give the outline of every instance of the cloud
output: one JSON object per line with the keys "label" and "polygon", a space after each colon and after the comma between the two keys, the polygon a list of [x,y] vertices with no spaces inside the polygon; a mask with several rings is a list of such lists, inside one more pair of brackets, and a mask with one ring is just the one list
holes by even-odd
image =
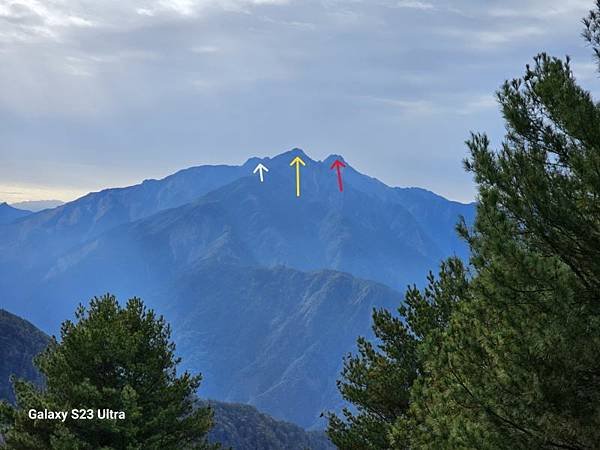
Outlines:
{"label": "cloud", "polygon": [[497,109],[498,107],[498,103],[496,97],[492,94],[476,94],[466,96],[460,101],[457,102],[456,111],[458,114],[467,115],[477,114],[485,111]]}
{"label": "cloud", "polygon": [[511,28],[507,28],[499,30],[483,30],[473,33],[474,40],[473,45],[485,47],[523,40],[523,39],[543,35],[548,31],[543,28],[538,26],[529,25],[531,26],[518,26]]}
{"label": "cloud", "polygon": [[0,33],[0,42],[17,42],[38,41],[46,39],[58,40],[64,30],[71,28],[90,28],[97,25],[95,21],[69,8],[61,9],[59,4],[52,2],[44,2],[36,0],[8,0],[0,4],[0,22],[2,26]]}
{"label": "cloud", "polygon": [[415,9],[422,10],[433,10],[437,8],[431,3],[427,2],[411,0],[399,0],[395,6],[399,8]]}
{"label": "cloud", "polygon": [[185,17],[196,17],[203,13],[210,11],[218,10],[244,12],[249,12],[248,8],[256,6],[275,5],[286,5],[290,0],[155,0],[150,2],[142,2],[140,7],[135,9],[138,15],[153,17],[170,12]]}
{"label": "cloud", "polygon": [[447,38],[452,38],[460,40],[462,45],[466,48],[478,49],[487,51],[494,48],[498,48],[510,44],[518,45],[528,38],[541,37],[549,32],[547,28],[537,25],[526,25],[515,24],[511,25],[496,26],[492,25],[486,28],[482,29],[459,27],[439,27],[434,33]]}
{"label": "cloud", "polygon": [[[38,166],[34,176],[20,181],[48,180],[48,160],[57,161],[55,171],[64,185],[85,186],[97,178],[103,187],[118,184],[126,178],[115,180],[115,167],[123,169],[127,180],[157,176],[191,164],[243,161],[252,150],[275,153],[289,147],[303,145],[312,153],[336,151],[350,156],[371,148],[374,153],[372,173],[386,172],[385,154],[401,159],[453,148],[458,162],[463,155],[463,142],[469,129],[503,130],[492,95],[505,79],[520,75],[524,66],[538,50],[557,54],[571,53],[577,78],[591,85],[598,84],[590,54],[580,40],[581,18],[592,4],[591,0],[291,0],[0,0],[0,161],[0,179],[17,184],[9,162],[27,160],[27,167]],[[420,153],[411,156],[398,148],[398,141]],[[88,164],[75,171],[67,163],[74,161]],[[69,182],[79,171],[83,180]],[[110,167],[99,176],[98,168]]]}
{"label": "cloud", "polygon": [[580,81],[586,81],[597,80],[600,76],[598,72],[599,68],[597,63],[593,62],[589,62],[571,61],[571,67],[573,72],[576,79]]}
{"label": "cloud", "polygon": [[359,100],[376,105],[392,108],[414,118],[426,116],[456,114],[466,116],[480,113],[486,111],[493,110],[498,107],[496,99],[492,93],[488,94],[479,94],[468,92],[461,92],[459,93],[448,93],[444,95],[439,95],[434,98],[421,98],[417,99],[403,98],[391,98],[371,96],[358,97]]}
{"label": "cloud", "polygon": [[425,99],[413,99],[389,98],[369,96],[366,96],[361,98],[369,102],[393,108],[403,113],[413,115],[429,115],[437,113],[441,111],[440,106],[429,100]]}
{"label": "cloud", "polygon": [[474,49],[487,50],[504,47],[511,45],[521,46],[533,43],[532,39],[536,39],[542,44],[541,38],[545,36],[557,38],[560,34],[569,33],[573,38],[578,38],[580,21],[594,5],[588,0],[529,0],[525,2],[513,0],[505,1],[492,0],[488,2],[460,2],[464,5],[470,3],[469,7],[464,7],[460,11],[469,11],[463,15],[470,20],[466,22],[453,24],[449,21],[434,32],[440,35],[460,40],[464,45]]}
{"label": "cloud", "polygon": [[487,14],[492,17],[501,18],[517,18],[521,19],[525,18],[534,19],[563,19],[567,16],[573,16],[580,17],[584,15],[593,7],[593,3],[587,0],[534,0],[524,4],[520,4],[508,2],[505,5],[488,8]]}
{"label": "cloud", "polygon": [[191,48],[192,53],[203,54],[209,54],[216,53],[219,51],[219,47],[212,45],[199,45]]}
{"label": "cloud", "polygon": [[273,5],[285,5],[290,0],[154,0],[148,1],[136,0],[120,2],[98,2],[94,0],[51,0],[47,1],[37,0],[1,0],[0,5],[0,43],[21,42],[62,41],[70,29],[103,27],[111,29],[130,30],[143,25],[149,20],[155,21],[173,17],[190,18],[221,11],[250,12],[249,8]]}
{"label": "cloud", "polygon": [[[98,2],[90,0],[0,0],[0,51],[3,61],[0,71],[0,108],[29,116],[71,116],[109,114],[123,108],[144,108],[162,96],[189,86],[198,87],[199,81],[189,84],[188,80],[204,80],[204,86],[222,85],[232,80],[246,81],[260,79],[262,71],[267,79],[281,72],[261,48],[239,39],[244,22],[258,23],[264,15],[254,17],[248,14],[251,9],[274,8],[287,4],[288,0],[165,0],[118,2]],[[227,16],[240,23],[232,26],[229,34],[220,30],[219,23],[205,23],[208,16],[220,17]],[[253,68],[248,64],[245,69],[234,68],[236,56],[242,62],[246,56],[265,66]],[[302,28],[303,22],[281,20],[282,26]],[[205,59],[214,56],[211,64]]]}

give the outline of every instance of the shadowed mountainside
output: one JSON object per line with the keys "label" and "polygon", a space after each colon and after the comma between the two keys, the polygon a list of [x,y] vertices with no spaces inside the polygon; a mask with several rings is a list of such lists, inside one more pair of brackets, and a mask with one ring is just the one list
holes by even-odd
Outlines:
{"label": "shadowed mountainside", "polygon": [[10,224],[31,214],[32,212],[16,208],[5,203],[0,203],[0,225]]}
{"label": "shadowed mountainside", "polygon": [[[345,191],[339,192],[332,162],[343,157],[332,155],[321,163],[296,149],[273,158],[252,158],[241,166],[211,166],[188,169],[161,180],[146,181],[140,185],[91,194],[73,202],[0,227],[0,289],[6,293],[3,306],[40,324],[51,332],[71,313],[77,303],[110,290],[122,299],[138,295],[172,322],[177,342],[188,367],[205,374],[206,396],[220,400],[252,403],[271,415],[308,427],[320,427],[319,414],[340,404],[335,387],[343,355],[353,349],[356,335],[370,335],[370,313],[373,307],[397,307],[406,284],[423,281],[428,270],[435,269],[441,259],[453,254],[466,257],[466,246],[456,238],[454,226],[461,214],[470,223],[475,207],[450,201],[419,188],[392,188],[347,166],[343,171]],[[289,162],[298,155],[307,163],[301,170],[301,197],[295,198],[295,171]],[[252,170],[260,162],[270,168],[262,184]]]}
{"label": "shadowed mountainside", "polygon": [[34,382],[41,383],[41,377],[33,363],[33,358],[45,348],[49,341],[49,337],[30,323],[0,308],[0,399],[14,401],[14,394],[10,382],[10,377],[14,375]]}

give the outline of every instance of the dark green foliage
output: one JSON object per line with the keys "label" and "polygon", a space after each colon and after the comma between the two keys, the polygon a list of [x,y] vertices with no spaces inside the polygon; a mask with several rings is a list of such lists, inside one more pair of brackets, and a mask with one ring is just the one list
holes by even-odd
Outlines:
{"label": "dark green foliage", "polygon": [[[210,408],[214,415],[214,424],[208,436],[208,441],[222,444],[224,448],[232,448],[236,450],[274,449],[299,450],[334,450],[334,446],[323,431],[306,431],[296,425],[276,420],[248,405],[223,403],[211,401]],[[0,310],[0,352],[2,352],[3,370],[27,380],[41,384],[41,377],[33,365],[33,357],[45,348],[50,338],[35,327],[22,319],[7,312]],[[0,391],[5,399],[8,392],[13,392],[7,375],[5,382],[0,383]],[[206,402],[196,402],[196,407],[205,408],[210,405]]]}
{"label": "dark green foliage", "polygon": [[27,379],[37,384],[41,384],[42,380],[39,373],[33,365],[33,358],[47,346],[49,337],[28,322],[5,311],[0,309],[0,400],[14,401],[14,394],[9,382],[10,376]]}
{"label": "dark green foliage", "polygon": [[[121,307],[113,296],[107,295],[92,300],[88,309],[80,306],[76,313],[76,322],[67,321],[62,324],[60,344],[54,339],[45,351],[36,358],[36,364],[46,381],[46,387],[41,390],[32,383],[20,379],[14,382],[18,407],[14,408],[5,403],[2,407],[2,416],[7,427],[6,446],[10,449],[167,449],[210,448],[204,441],[211,424],[211,411],[205,408],[194,409],[194,395],[200,384],[200,377],[187,373],[177,376],[176,371],[179,359],[174,356],[175,345],[170,341],[170,329],[162,317],[156,317],[153,311],[146,309],[141,300],[135,298],[128,301],[126,307]],[[39,410],[69,411],[74,408],[109,409],[126,412],[126,420],[90,420],[80,421],[68,419],[63,423],[55,421],[30,420],[26,413],[31,408]]]}
{"label": "dark green foliage", "polygon": [[231,448],[235,450],[308,450],[331,450],[336,449],[324,433],[316,431],[308,432],[296,425],[286,422],[278,421],[260,412],[250,405],[232,404],[210,401],[210,406],[214,413],[215,424],[209,435],[209,440],[213,442],[219,442],[226,448]]}
{"label": "dark green foliage", "polygon": [[465,269],[459,259],[450,259],[442,264],[440,278],[436,279],[430,274],[428,287],[422,292],[414,287],[408,290],[405,303],[399,310],[401,318],[396,317],[386,310],[376,310],[373,315],[373,330],[378,341],[375,345],[363,338],[358,339],[359,354],[348,356],[345,361],[341,381],[337,382],[342,396],[356,407],[357,413],[345,408],[342,419],[333,414],[328,415],[329,420],[328,433],[334,443],[341,449],[359,449],[380,450],[390,448],[390,432],[397,419],[407,415],[410,404],[411,388],[418,376],[424,372],[423,362],[426,358],[426,350],[418,343],[427,339],[436,344],[441,338],[440,334],[446,327],[455,302],[460,298],[467,286]]}
{"label": "dark green foliage", "polygon": [[374,331],[381,342],[377,347],[361,336],[358,341],[358,355],[351,355],[346,358],[342,374],[343,379],[337,383],[342,396],[357,407],[358,413],[354,413],[347,408],[343,410],[344,420],[333,414],[329,415],[328,433],[334,443],[340,448],[373,449],[373,450],[389,448],[388,435],[395,418],[405,413],[408,407],[409,387],[416,375],[415,340],[401,321],[383,309],[373,313]]}
{"label": "dark green foliage", "polygon": [[[400,319],[386,315],[386,322],[401,324],[390,334],[378,333],[380,354],[375,357],[364,350],[372,345],[359,340],[359,355],[348,360],[340,386],[343,395],[358,407],[358,419],[349,414],[346,421],[330,418],[330,435],[343,448],[452,449],[594,449],[600,441],[600,109],[588,93],[577,86],[567,61],[539,54],[522,78],[505,83],[497,96],[506,122],[507,135],[499,151],[492,150],[486,135],[474,134],[468,144],[471,155],[466,164],[479,186],[479,201],[474,228],[458,227],[471,249],[469,275],[458,265],[444,265],[438,279],[430,281],[430,288],[422,293],[411,289]],[[373,399],[392,399],[400,391],[402,396],[392,401],[397,410],[394,417],[370,414],[368,408]],[[600,4],[586,21],[586,37],[598,51],[600,41]],[[378,387],[389,383],[396,386],[393,396],[383,397]],[[387,371],[374,370],[380,360],[396,361]],[[398,360],[395,354],[415,354],[415,360]],[[386,348],[385,342],[395,342],[396,348]],[[372,429],[375,434],[364,442]],[[375,330],[382,328],[376,319]]]}
{"label": "dark green foliage", "polygon": [[472,263],[477,273],[448,333],[441,357],[434,360],[436,385],[425,387],[414,409],[420,419],[436,414],[452,420],[441,428],[435,422],[417,437],[425,448],[447,439],[447,427],[455,433],[448,438],[451,446],[476,447],[483,441],[488,448],[594,448],[600,440],[598,429],[600,321],[598,299],[600,276],[599,256],[600,247],[598,199],[600,183],[598,143],[599,115],[588,94],[576,86],[567,63],[541,54],[522,79],[505,84],[499,96],[508,131],[501,152],[492,152],[485,136],[475,135],[469,143],[472,155],[466,167],[473,172],[480,187],[480,204],[474,231],[463,232],[472,249]]}

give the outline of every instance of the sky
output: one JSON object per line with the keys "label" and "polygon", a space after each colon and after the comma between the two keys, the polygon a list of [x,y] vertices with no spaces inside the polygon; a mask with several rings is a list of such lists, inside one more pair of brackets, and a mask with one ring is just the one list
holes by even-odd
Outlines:
{"label": "sky", "polygon": [[505,130],[493,95],[505,79],[523,75],[525,65],[541,50],[557,56],[571,55],[575,74],[582,85],[594,92],[598,84],[597,66],[581,34],[581,19],[594,4],[590,0],[131,0],[0,0],[0,201],[55,199],[67,201],[103,188],[135,184],[149,178],[161,178],[180,169],[201,164],[240,164],[252,156],[272,156],[298,146],[315,160],[339,153],[355,168],[394,186],[419,186],[458,201],[473,201],[476,187],[462,165],[470,131],[486,131],[498,147]]}

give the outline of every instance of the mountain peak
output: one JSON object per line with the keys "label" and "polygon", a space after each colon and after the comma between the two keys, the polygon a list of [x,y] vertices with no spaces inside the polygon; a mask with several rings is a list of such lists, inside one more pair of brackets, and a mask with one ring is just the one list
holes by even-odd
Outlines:
{"label": "mountain peak", "polygon": [[308,157],[304,151],[301,148],[295,147],[293,149],[288,152],[296,153],[296,156],[303,156]]}
{"label": "mountain peak", "polygon": [[302,149],[298,148],[294,148],[282,153],[274,157],[273,160],[279,160],[283,159],[288,162],[298,157],[302,159],[306,162],[314,162],[314,160],[307,155]]}
{"label": "mountain peak", "polygon": [[323,163],[328,166],[331,166],[337,160],[338,160],[343,163],[347,166],[349,166],[348,162],[345,159],[342,155],[336,154],[330,154],[328,157],[323,160]]}
{"label": "mountain peak", "polygon": [[243,167],[250,166],[254,168],[257,164],[262,163],[266,164],[267,166],[271,163],[286,165],[290,163],[294,158],[299,157],[306,162],[316,162],[301,149],[297,147],[279,154],[273,157],[251,157],[244,163]]}

